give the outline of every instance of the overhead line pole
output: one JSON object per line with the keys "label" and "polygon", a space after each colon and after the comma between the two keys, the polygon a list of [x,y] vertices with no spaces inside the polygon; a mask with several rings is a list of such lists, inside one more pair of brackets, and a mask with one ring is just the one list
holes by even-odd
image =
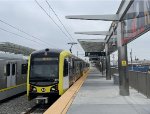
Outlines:
{"label": "overhead line pole", "polygon": [[75,42],[70,42],[67,44],[71,45],[70,50],[71,54],[72,53],[72,49],[73,45],[78,44]]}

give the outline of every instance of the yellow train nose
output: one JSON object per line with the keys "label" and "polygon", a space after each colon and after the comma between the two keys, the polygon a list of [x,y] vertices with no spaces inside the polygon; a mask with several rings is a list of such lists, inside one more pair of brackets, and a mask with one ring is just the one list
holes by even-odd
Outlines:
{"label": "yellow train nose", "polygon": [[41,91],[44,92],[47,90],[44,88],[42,88]]}
{"label": "yellow train nose", "polygon": [[47,87],[36,87],[37,89],[37,93],[49,93],[51,88],[51,86]]}

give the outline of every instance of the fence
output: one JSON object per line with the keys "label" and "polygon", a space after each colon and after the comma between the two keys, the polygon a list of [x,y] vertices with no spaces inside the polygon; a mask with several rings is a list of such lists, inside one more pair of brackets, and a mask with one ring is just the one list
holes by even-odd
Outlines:
{"label": "fence", "polygon": [[[129,77],[129,84],[131,87],[135,89],[139,92],[143,94],[149,98],[150,98],[150,74],[148,73],[141,72],[135,71],[128,71]],[[114,68],[111,68],[111,74],[113,74],[118,73],[118,69]]]}

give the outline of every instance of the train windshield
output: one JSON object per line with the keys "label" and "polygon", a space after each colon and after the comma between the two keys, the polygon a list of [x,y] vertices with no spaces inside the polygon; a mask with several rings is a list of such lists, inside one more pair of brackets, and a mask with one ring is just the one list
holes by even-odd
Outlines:
{"label": "train windshield", "polygon": [[33,58],[35,59],[31,60],[30,76],[30,82],[54,82],[56,78],[57,80],[58,78],[58,58]]}

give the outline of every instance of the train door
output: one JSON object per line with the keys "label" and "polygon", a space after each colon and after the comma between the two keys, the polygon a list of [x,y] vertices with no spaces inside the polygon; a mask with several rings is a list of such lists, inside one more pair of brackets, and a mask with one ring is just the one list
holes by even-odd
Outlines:
{"label": "train door", "polygon": [[64,90],[68,88],[69,88],[69,58],[66,58],[64,61],[64,73],[63,84],[63,88]]}
{"label": "train door", "polygon": [[6,69],[7,83],[7,87],[14,86],[16,85],[16,63],[7,63],[6,65]]}
{"label": "train door", "polygon": [[17,64],[15,63],[11,63],[11,86],[15,86],[16,84],[16,68]]}
{"label": "train door", "polygon": [[7,63],[6,66],[6,71],[7,83],[7,87],[10,87],[11,85],[11,76],[10,73],[11,73],[10,69],[11,71],[10,67],[10,63]]}

